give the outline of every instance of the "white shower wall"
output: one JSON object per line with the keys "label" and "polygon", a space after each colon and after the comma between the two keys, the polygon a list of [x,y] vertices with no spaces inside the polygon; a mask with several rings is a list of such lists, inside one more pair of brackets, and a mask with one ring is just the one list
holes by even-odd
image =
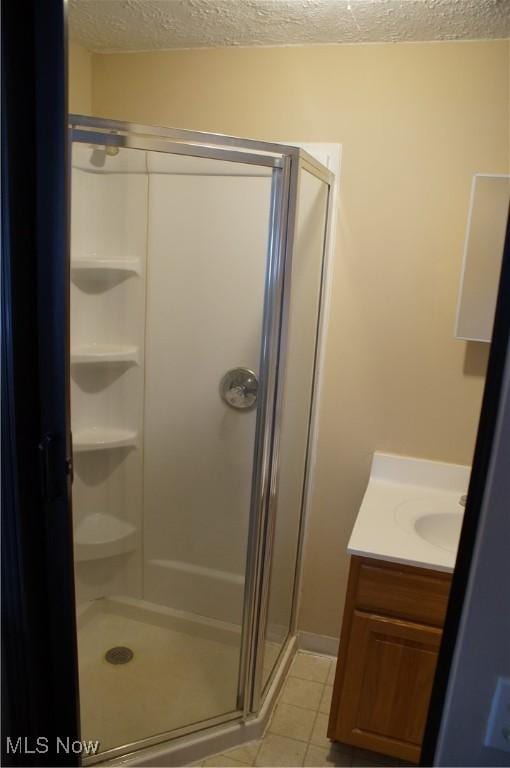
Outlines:
{"label": "white shower wall", "polygon": [[243,365],[258,372],[266,269],[271,181],[269,169],[223,162],[121,149],[117,157],[105,156],[102,168],[91,166],[91,147],[75,144],[73,152],[72,227],[72,259],[117,259],[137,263],[137,274],[83,280],[73,275],[71,310],[73,349],[91,345],[136,346],[136,364],[81,364],[72,366],[72,421],[74,436],[91,427],[121,429],[136,433],[136,444],[126,449],[113,448],[77,453],[74,497],[75,539],[86,518],[100,510],[135,528],[128,551],[101,557],[100,540],[105,531],[88,530],[89,538],[99,537],[96,548],[75,547],[88,558],[76,560],[78,602],[109,596],[125,596],[232,623],[241,624],[256,412],[236,412],[223,403],[219,395],[219,380],[228,369]]}
{"label": "white shower wall", "polygon": [[[220,161],[209,163],[202,161],[202,174],[151,173],[149,183],[149,214],[146,359],[144,497],[144,596],[150,601],[195,614],[241,624],[255,429],[255,411],[233,411],[220,398],[219,387],[222,376],[231,368],[243,366],[258,372],[259,366],[268,235],[271,177],[270,172]],[[174,158],[150,158],[161,171],[164,159],[169,164]]]}
{"label": "white shower wall", "polygon": [[125,150],[115,157],[106,157],[103,168],[91,165],[92,148],[82,145],[73,145],[71,244],[71,407],[74,459],[73,505],[77,595],[80,603],[111,594],[141,596],[142,559],[141,555],[144,353],[146,230],[146,204],[148,185],[144,159],[132,150]]}

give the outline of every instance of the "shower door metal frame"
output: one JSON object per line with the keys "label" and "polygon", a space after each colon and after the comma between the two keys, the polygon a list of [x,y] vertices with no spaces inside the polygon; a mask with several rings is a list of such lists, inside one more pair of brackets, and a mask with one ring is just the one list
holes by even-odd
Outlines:
{"label": "shower door metal frame", "polygon": [[[268,499],[265,560],[261,586],[261,608],[258,629],[260,639],[257,645],[257,657],[254,664],[254,682],[252,691],[251,712],[258,711],[279,669],[279,664],[296,634],[297,627],[299,595],[298,590],[302,561],[304,538],[304,520],[309,490],[309,468],[311,431],[316,415],[315,393],[317,388],[322,321],[326,290],[325,272],[326,266],[326,255],[330,246],[332,234],[333,192],[334,174],[300,147],[293,161],[294,167],[289,193],[289,213],[287,223],[288,230],[287,234],[280,328],[280,345],[278,366],[279,380],[276,394],[270,493]],[[302,170],[308,172],[328,186],[321,266],[318,312],[313,364],[313,370],[304,472],[301,497],[298,538],[294,566],[293,590],[288,634],[280,649],[273,668],[264,684],[263,677],[264,641],[267,631],[269,600],[271,585],[271,574],[272,552],[278,507],[279,469],[279,446],[281,429],[286,360],[288,349],[288,329],[291,299],[291,282],[294,242],[298,213],[298,201]]]}
{"label": "shower door metal frame", "polygon": [[[256,714],[260,707],[263,652],[270,581],[272,546],[278,486],[278,441],[280,428],[283,381],[281,362],[285,358],[287,320],[290,301],[290,280],[300,169],[308,170],[331,187],[334,176],[302,148],[223,135],[145,125],[80,115],[69,115],[69,142],[114,146],[262,166],[273,168],[271,194],[269,231],[259,373],[259,405],[257,410],[244,596],[237,709],[208,719],[106,750],[95,758],[83,759],[85,764],[120,756],[207,728]],[[282,652],[296,631],[296,592],[295,583],[289,634]],[[296,567],[298,573],[301,560],[302,538],[302,511]],[[330,207],[328,203],[327,225],[330,219]],[[322,284],[320,306],[323,302],[323,288]]]}

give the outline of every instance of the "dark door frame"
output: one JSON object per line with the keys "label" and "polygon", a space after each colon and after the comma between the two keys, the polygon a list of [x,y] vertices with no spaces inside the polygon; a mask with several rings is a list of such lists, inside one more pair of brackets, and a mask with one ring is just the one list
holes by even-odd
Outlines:
{"label": "dark door frame", "polygon": [[481,511],[487,484],[489,467],[496,457],[494,446],[501,403],[501,395],[510,340],[510,214],[507,227],[490,353],[468,494],[455,568],[453,575],[445,623],[422,748],[421,766],[436,765],[435,756],[443,716],[448,685],[454,655],[459,636],[462,614],[471,571],[477,538],[482,533],[479,524]]}
{"label": "dark door frame", "polygon": [[65,10],[62,0],[31,0],[24,4],[2,0],[2,511],[2,765],[78,765],[78,757],[56,741],[79,738],[78,693],[70,485],[71,477],[69,415],[68,334],[67,85]]}

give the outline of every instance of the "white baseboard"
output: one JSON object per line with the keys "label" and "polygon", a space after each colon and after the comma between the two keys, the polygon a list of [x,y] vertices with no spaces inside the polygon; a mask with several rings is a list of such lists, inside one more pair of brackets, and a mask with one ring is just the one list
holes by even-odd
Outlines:
{"label": "white baseboard", "polygon": [[302,631],[298,631],[298,646],[300,650],[326,655],[337,656],[339,644],[339,638]]}

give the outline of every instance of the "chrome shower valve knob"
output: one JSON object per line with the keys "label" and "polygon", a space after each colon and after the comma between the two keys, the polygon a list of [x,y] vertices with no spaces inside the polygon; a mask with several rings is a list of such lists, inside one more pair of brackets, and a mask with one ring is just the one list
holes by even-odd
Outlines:
{"label": "chrome shower valve knob", "polygon": [[249,410],[256,406],[258,390],[258,380],[256,374],[249,369],[243,367],[240,367],[229,370],[222,378],[220,384],[220,395],[223,401],[229,406],[237,410]]}

